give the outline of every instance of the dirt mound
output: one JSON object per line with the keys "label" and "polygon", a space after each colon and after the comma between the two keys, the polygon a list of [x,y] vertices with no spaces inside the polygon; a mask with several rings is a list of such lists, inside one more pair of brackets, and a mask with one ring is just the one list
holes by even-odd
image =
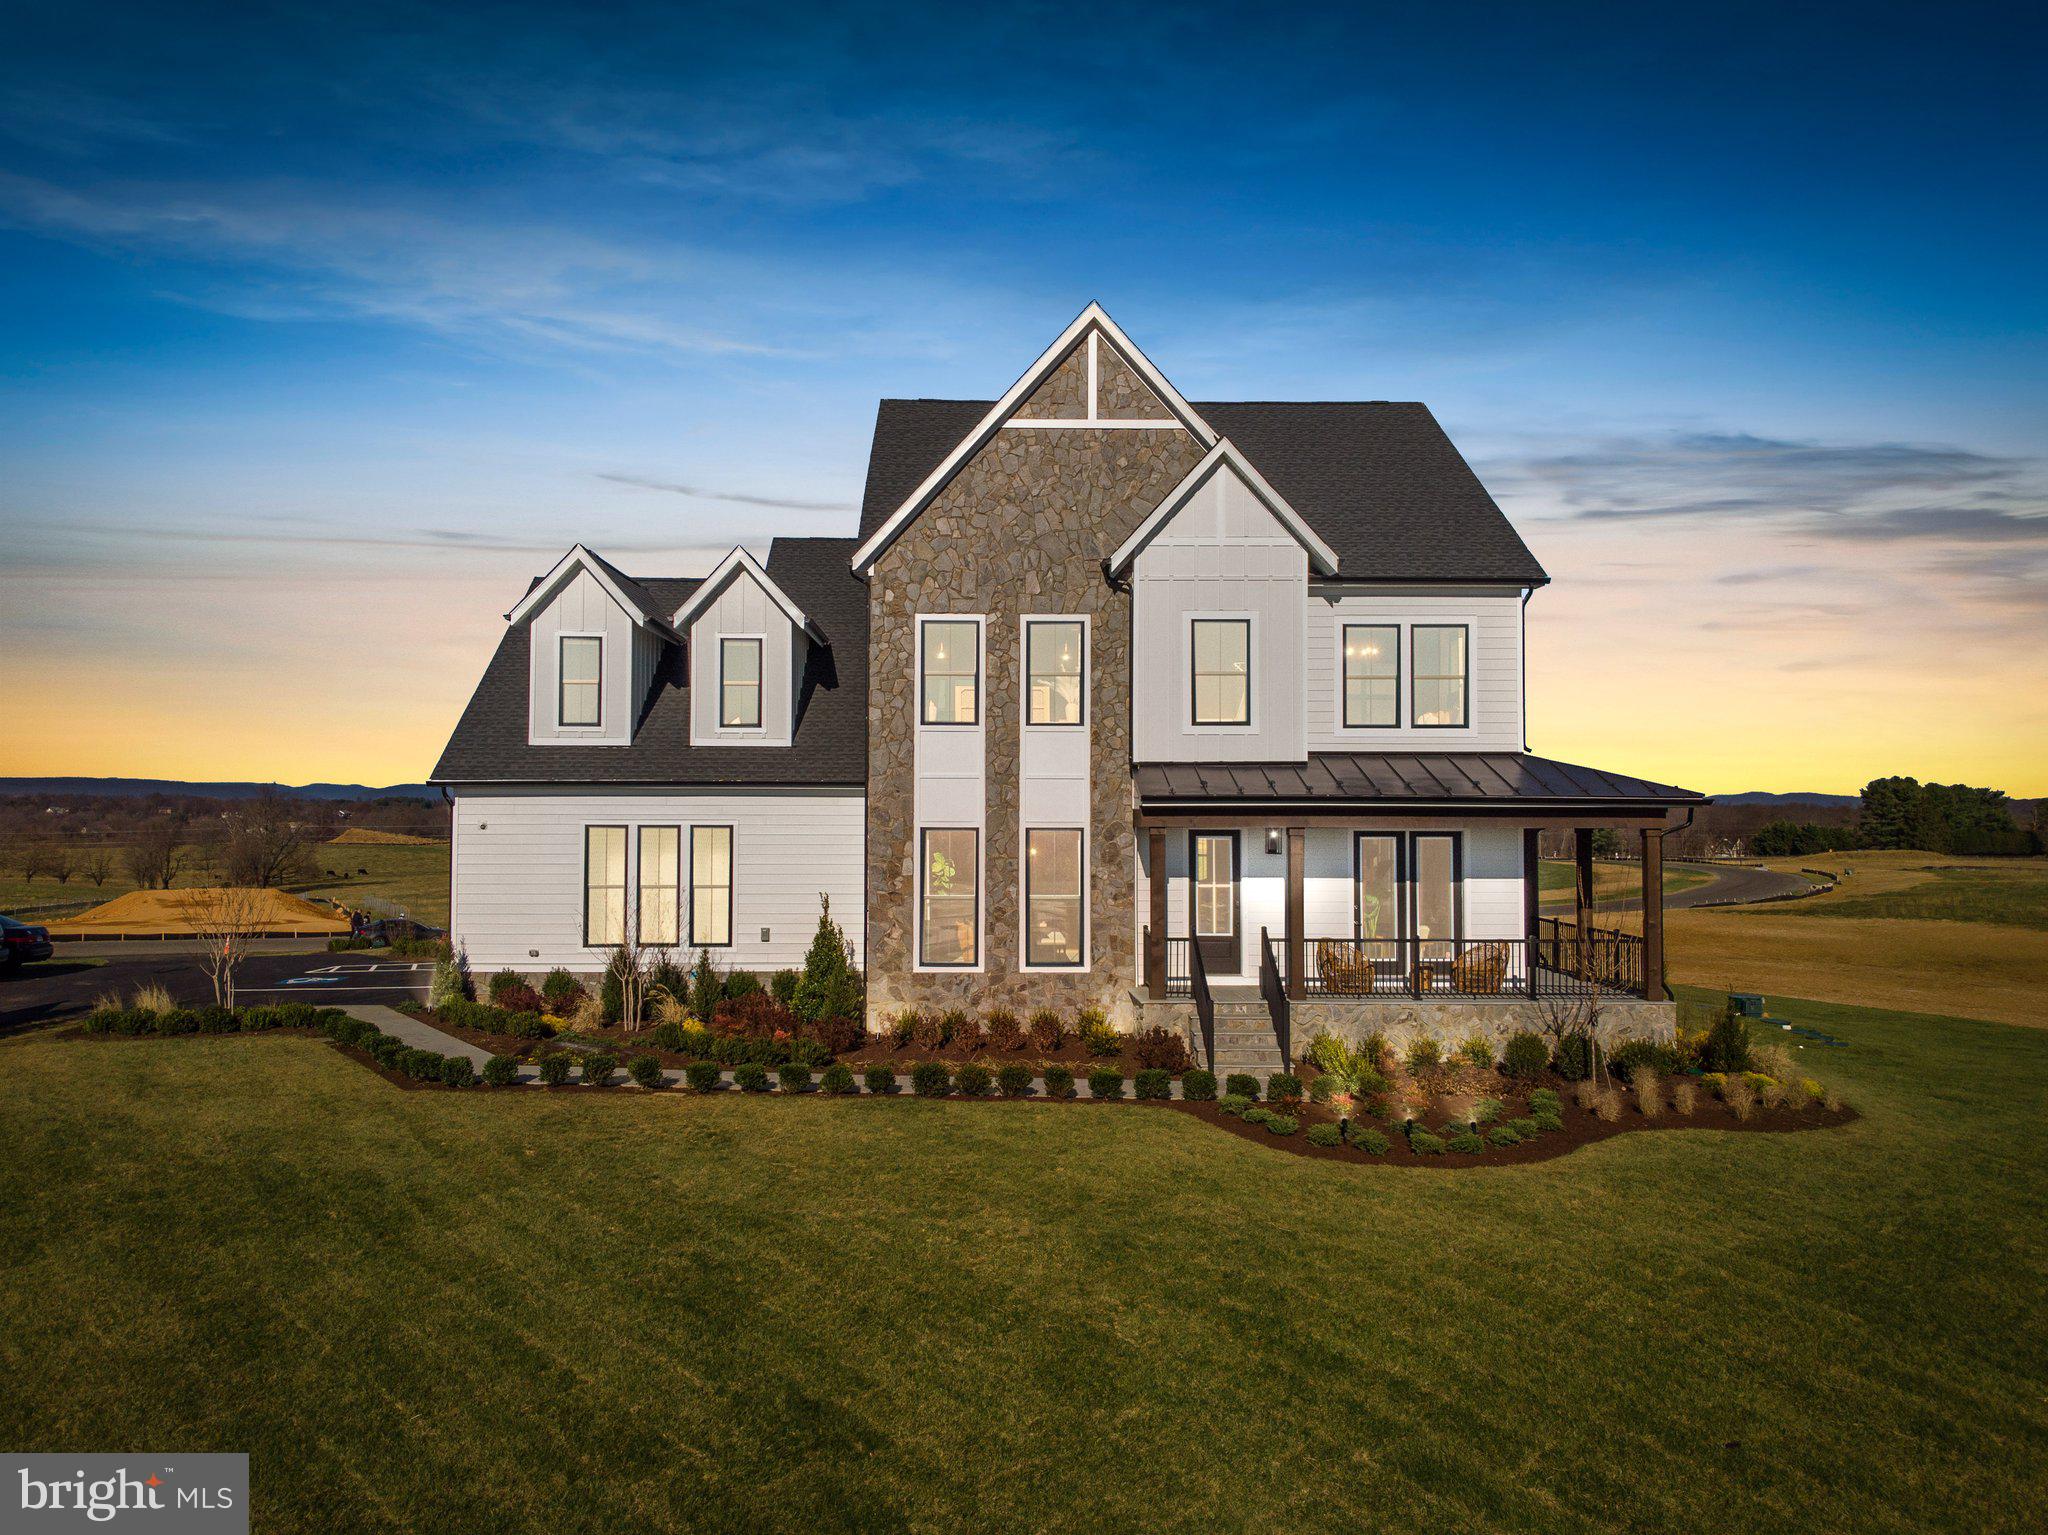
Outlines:
{"label": "dirt mound", "polygon": [[358,827],[352,827],[338,834],[328,845],[426,846],[438,845],[439,839],[409,834]]}
{"label": "dirt mound", "polygon": [[[191,936],[204,923],[212,904],[224,893],[214,888],[132,891],[77,915],[46,924],[54,937],[124,937]],[[250,931],[260,936],[305,936],[346,935],[350,930],[350,922],[330,909],[273,888],[239,891],[253,902]]]}

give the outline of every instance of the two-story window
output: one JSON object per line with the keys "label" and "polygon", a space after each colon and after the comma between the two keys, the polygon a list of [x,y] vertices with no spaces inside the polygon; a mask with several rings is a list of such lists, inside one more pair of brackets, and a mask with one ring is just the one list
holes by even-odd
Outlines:
{"label": "two-story window", "polygon": [[763,640],[752,637],[725,637],[720,640],[719,721],[721,728],[756,729],[761,726]]}
{"label": "two-story window", "polygon": [[563,635],[558,642],[558,725],[564,727],[600,727],[601,722],[602,637],[596,636]]}
{"label": "two-story window", "polygon": [[1400,630],[1396,625],[1346,625],[1342,637],[1343,679],[1342,717],[1345,728],[1379,728],[1399,726]]}
{"label": "two-story window", "polygon": [[979,831],[972,828],[925,828],[920,835],[920,861],[919,965],[927,967],[972,968],[979,963]]}
{"label": "two-story window", "polygon": [[980,666],[980,626],[972,621],[930,620],[921,625],[922,722],[933,725],[972,725],[979,722]]}
{"label": "two-story window", "polygon": [[1078,828],[1030,829],[1025,834],[1024,886],[1026,931],[1025,965],[1030,968],[1079,968],[1085,963],[1084,833]]}
{"label": "two-story window", "polygon": [[1027,720],[1030,725],[1073,726],[1084,723],[1086,625],[1079,620],[1032,620],[1026,623],[1026,684],[1028,704]]}
{"label": "two-story window", "polygon": [[1249,619],[1194,618],[1191,622],[1192,723],[1198,726],[1248,726],[1251,715],[1251,627]]}
{"label": "two-story window", "polygon": [[1413,625],[1412,720],[1417,727],[1462,728],[1468,724],[1469,665],[1469,629],[1464,625]]}

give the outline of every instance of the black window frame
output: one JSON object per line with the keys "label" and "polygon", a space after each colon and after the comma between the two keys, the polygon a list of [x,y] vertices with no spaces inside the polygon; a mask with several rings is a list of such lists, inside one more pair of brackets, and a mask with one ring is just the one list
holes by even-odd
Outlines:
{"label": "black window frame", "polygon": [[[583,850],[582,927],[583,948],[623,948],[625,930],[630,920],[626,912],[626,904],[633,888],[632,847],[628,836],[631,827],[625,823],[586,823],[584,827]],[[591,832],[599,830],[616,831],[621,834],[625,862],[620,889],[621,911],[621,938],[616,941],[594,941],[590,930],[591,858]]]}
{"label": "black window frame", "polygon": [[[1470,728],[1473,661],[1471,623],[1418,623],[1410,625],[1409,706],[1410,728],[1422,730],[1450,730]],[[1415,658],[1419,656],[1420,648],[1414,641],[1415,630],[1459,630],[1463,636],[1463,669],[1461,677],[1461,716],[1456,722],[1422,724],[1416,698],[1416,689],[1422,677],[1415,668]]]}
{"label": "black window frame", "polygon": [[[1032,729],[1065,729],[1085,727],[1088,723],[1089,703],[1088,644],[1089,624],[1081,617],[1046,616],[1026,620],[1024,638],[1025,724]],[[1033,697],[1033,679],[1037,674],[1031,668],[1032,631],[1041,626],[1071,627],[1076,630],[1081,662],[1075,679],[1079,682],[1077,716],[1073,721],[1039,721],[1032,719]],[[1045,673],[1049,677],[1063,674]]]}
{"label": "black window frame", "polygon": [[[719,636],[719,666],[716,728],[722,730],[754,730],[763,729],[765,680],[765,641],[757,636]],[[727,646],[752,646],[755,653],[756,663],[753,687],[755,706],[753,720],[743,723],[728,722],[725,717],[726,693],[729,683],[726,668],[726,650]]]}
{"label": "black window frame", "polygon": [[[645,823],[634,826],[632,886],[634,901],[633,930],[640,948],[675,948],[683,945],[684,915],[688,905],[684,892],[688,887],[683,875],[683,827],[677,823]],[[646,934],[646,834],[651,831],[671,831],[676,833],[674,893],[676,905],[676,936],[665,943],[648,938]]]}
{"label": "black window frame", "polygon": [[[604,635],[566,634],[557,635],[557,705],[556,728],[571,730],[602,730],[604,711],[603,687],[605,663]],[[566,680],[564,662],[566,644],[572,640],[592,642],[597,648],[597,673],[595,681],[596,717],[592,722],[571,722],[566,719]]]}
{"label": "black window frame", "polygon": [[[983,968],[982,953],[983,932],[981,902],[983,846],[983,828],[968,826],[925,826],[918,829],[918,867],[916,892],[917,968],[931,970],[977,971]],[[969,834],[973,839],[975,866],[972,884],[974,956],[963,962],[934,961],[927,958],[927,897],[926,882],[929,872],[929,838],[935,832]]]}
{"label": "black window frame", "polygon": [[[1404,648],[1402,625],[1397,621],[1342,622],[1339,627],[1339,699],[1342,728],[1350,730],[1402,729],[1402,690],[1401,686]],[[1349,711],[1349,634],[1354,630],[1384,630],[1394,635],[1393,719],[1385,724],[1352,722]]]}
{"label": "black window frame", "polygon": [[1417,910],[1420,862],[1418,843],[1429,838],[1445,839],[1451,842],[1453,939],[1431,939],[1426,942],[1463,942],[1465,935],[1464,923],[1465,837],[1464,831],[1395,831],[1361,828],[1353,834],[1352,896],[1355,939],[1365,941],[1359,895],[1363,870],[1362,843],[1369,837],[1391,839],[1395,845],[1396,862],[1397,938],[1404,942],[1414,937]]}
{"label": "black window frame", "polygon": [[[1253,648],[1251,644],[1252,620],[1248,617],[1191,617],[1189,621],[1190,703],[1190,723],[1197,728],[1250,729],[1253,712]],[[1205,625],[1242,627],[1244,634],[1245,673],[1244,710],[1242,719],[1203,719],[1199,712],[1198,693],[1199,672],[1195,646],[1195,637],[1199,627]]]}
{"label": "black window frame", "polygon": [[[1023,829],[1024,897],[1024,941],[1021,967],[1028,971],[1080,973],[1091,969],[1089,943],[1089,892],[1086,827],[1076,826],[1030,826]],[[1072,834],[1076,839],[1078,960],[1053,962],[1036,960],[1032,957],[1033,941],[1032,918],[1032,880],[1031,837],[1043,834]]]}
{"label": "black window frame", "polygon": [[[922,614],[918,621],[916,672],[916,709],[918,726],[929,729],[981,729],[986,713],[982,706],[986,699],[984,626],[979,615]],[[940,624],[963,626],[971,630],[975,649],[972,674],[974,679],[975,717],[972,721],[925,719],[928,633],[932,627]],[[962,674],[949,673],[944,675],[957,676]]]}
{"label": "black window frame", "polygon": [[[736,928],[737,856],[736,828],[733,823],[696,823],[690,825],[690,864],[688,918],[689,948],[724,949],[733,947]],[[725,831],[727,838],[727,881],[724,886],[726,939],[722,942],[704,942],[697,938],[698,885],[695,869],[695,842],[699,831]]]}

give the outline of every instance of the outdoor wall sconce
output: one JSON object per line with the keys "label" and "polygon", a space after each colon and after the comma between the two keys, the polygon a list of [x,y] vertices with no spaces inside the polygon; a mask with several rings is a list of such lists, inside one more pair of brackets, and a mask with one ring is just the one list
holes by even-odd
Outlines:
{"label": "outdoor wall sconce", "polygon": [[1268,828],[1265,833],[1265,850],[1268,855],[1278,855],[1282,849],[1282,830],[1275,828]]}

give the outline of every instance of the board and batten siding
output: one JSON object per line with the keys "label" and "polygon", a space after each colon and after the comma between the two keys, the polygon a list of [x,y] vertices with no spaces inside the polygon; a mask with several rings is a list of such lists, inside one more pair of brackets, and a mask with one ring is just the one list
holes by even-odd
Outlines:
{"label": "board and batten siding", "polygon": [[[1308,572],[1308,552],[1226,463],[1201,485],[1137,556],[1133,569],[1132,709],[1134,759],[1141,762],[1298,761],[1305,759],[1303,651]],[[1191,622],[1198,617],[1250,619],[1250,719],[1245,726],[1197,726],[1193,723]]]}
{"label": "board and batten siding", "polygon": [[[530,664],[529,743],[628,744],[659,653],[648,653],[640,641],[645,632],[589,572],[579,567],[552,599],[531,618],[529,630]],[[565,635],[594,635],[602,637],[600,726],[596,728],[558,726],[559,639]]]}
{"label": "board and batten siding", "polygon": [[732,946],[711,951],[720,970],[800,968],[817,926],[820,893],[830,896],[832,912],[859,954],[863,945],[865,798],[859,789],[589,788],[458,790],[454,807],[451,882],[451,931],[480,975],[504,966],[529,973],[560,966],[579,972],[599,972],[611,951],[583,946],[584,829],[591,824],[628,827],[628,921],[638,880],[638,826],[681,826],[685,910],[678,962],[687,963],[694,951],[688,943],[689,826],[726,824],[733,828]]}
{"label": "board and batten siding", "polygon": [[[800,639],[785,612],[744,568],[732,572],[723,590],[692,622],[689,631],[692,745],[790,745],[796,697],[807,641]],[[761,727],[728,729],[720,726],[721,637],[761,638]]]}
{"label": "board and batten siding", "polygon": [[[1521,599],[1495,590],[1445,590],[1422,593],[1396,588],[1372,590],[1312,584],[1308,599],[1306,668],[1308,707],[1308,750],[1314,752],[1487,750],[1519,752],[1524,748]],[[1401,628],[1400,726],[1396,728],[1344,728],[1341,662],[1342,629],[1348,624],[1390,624]],[[1417,624],[1463,624],[1469,626],[1468,727],[1415,727],[1411,724],[1414,647],[1411,630]]]}

